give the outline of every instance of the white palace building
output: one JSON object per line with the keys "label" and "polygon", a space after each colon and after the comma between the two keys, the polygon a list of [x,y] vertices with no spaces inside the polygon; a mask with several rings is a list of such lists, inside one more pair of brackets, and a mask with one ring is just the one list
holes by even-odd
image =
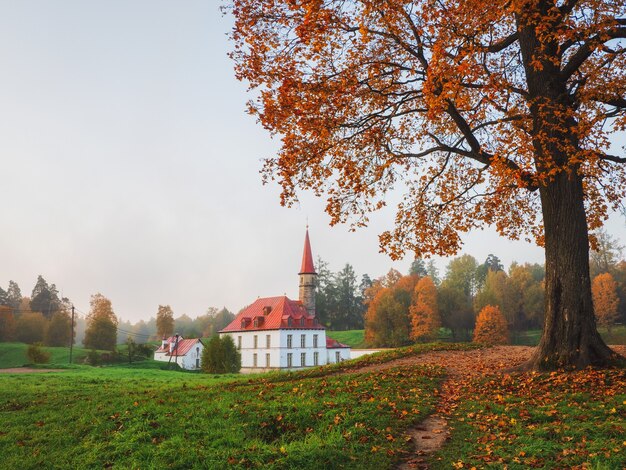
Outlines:
{"label": "white palace building", "polygon": [[307,228],[301,269],[299,275],[299,300],[295,301],[284,296],[260,298],[239,313],[233,321],[220,332],[221,336],[230,335],[241,354],[242,364],[242,372],[258,372],[281,369],[289,370],[339,362],[350,358],[350,347],[327,338],[325,329],[318,321],[315,314],[315,280],[317,275],[315,271],[309,237]]}

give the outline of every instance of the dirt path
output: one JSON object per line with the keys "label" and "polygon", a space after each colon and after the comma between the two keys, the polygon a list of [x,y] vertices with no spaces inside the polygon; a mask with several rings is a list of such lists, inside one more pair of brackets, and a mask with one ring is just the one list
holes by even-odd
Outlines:
{"label": "dirt path", "polygon": [[26,373],[38,373],[59,372],[67,370],[65,369],[43,369],[24,367],[14,368],[0,369],[0,374],[10,374],[19,373],[17,374]]}
{"label": "dirt path", "polygon": [[[514,369],[529,360],[535,348],[523,346],[496,346],[496,347],[467,351],[435,351],[416,356],[404,358],[386,363],[367,366],[352,372],[364,372],[382,370],[392,367],[422,365],[436,365],[444,367],[448,374],[438,393],[440,399],[436,413],[428,417],[414,428],[407,431],[415,447],[415,451],[411,457],[396,468],[400,470],[421,469],[428,469],[425,456],[441,448],[449,437],[448,425],[445,416],[458,406],[459,391],[465,382],[472,378],[505,373],[509,370]],[[626,346],[611,346],[615,351],[626,357]]]}

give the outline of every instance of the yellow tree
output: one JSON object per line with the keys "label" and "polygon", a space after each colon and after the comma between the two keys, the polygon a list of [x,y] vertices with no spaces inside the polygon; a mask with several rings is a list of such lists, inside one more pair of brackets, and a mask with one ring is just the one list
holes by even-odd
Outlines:
{"label": "yellow tree", "polygon": [[608,331],[610,332],[618,317],[618,311],[619,299],[617,293],[617,284],[613,277],[610,273],[603,273],[594,278],[592,286],[593,299],[595,314],[600,325],[607,327]]}
{"label": "yellow tree", "polygon": [[91,296],[90,304],[91,308],[87,318],[87,326],[83,343],[87,348],[114,351],[116,345],[118,320],[113,311],[111,301],[99,293]]}
{"label": "yellow tree", "polygon": [[409,309],[409,313],[411,321],[411,339],[420,341],[436,339],[441,323],[439,316],[437,301],[437,290],[435,285],[430,277],[423,277],[418,282],[415,288],[414,297],[414,302]]}
{"label": "yellow tree", "polygon": [[487,305],[480,311],[476,320],[473,341],[477,343],[492,344],[507,344],[509,340],[508,328],[506,320],[500,309],[496,306]]}
{"label": "yellow tree", "polygon": [[425,253],[448,254],[458,251],[462,233],[486,224],[508,237],[534,239],[546,249],[546,309],[543,335],[531,365],[538,367],[605,365],[614,357],[597,332],[591,296],[588,229],[600,228],[610,209],[617,207],[626,194],[625,156],[608,153],[612,134],[626,127],[626,5],[623,0],[460,0],[441,2],[426,0],[231,0],[235,23],[232,35],[237,76],[258,91],[249,108],[262,125],[281,140],[281,150],[264,165],[265,182],[276,178],[282,187],[281,203],[288,206],[296,203],[298,188],[326,195],[331,224],[351,220],[354,226],[366,225],[369,212],[383,207],[391,188],[404,188],[406,194],[397,208],[395,228],[380,234],[381,248],[397,259],[410,249],[417,257]]}
{"label": "yellow tree", "polygon": [[157,336],[160,338],[168,337],[172,335],[174,331],[174,322],[173,311],[169,305],[159,305],[156,318],[157,330]]}

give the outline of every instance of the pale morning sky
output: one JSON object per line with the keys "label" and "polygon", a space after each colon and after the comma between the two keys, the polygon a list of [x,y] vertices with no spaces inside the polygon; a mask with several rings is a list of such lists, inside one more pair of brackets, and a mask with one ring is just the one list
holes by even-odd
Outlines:
{"label": "pale morning sky", "polygon": [[[0,231],[0,286],[6,289],[10,278],[18,282],[24,295],[29,295],[40,273],[83,311],[88,311],[90,294],[100,292],[111,299],[117,316],[134,321],[156,315],[158,304],[170,304],[176,314],[203,314],[209,306],[226,307],[235,312],[258,297],[285,294],[297,298],[297,278],[307,216],[315,258],[319,255],[336,271],[349,261],[358,273],[378,277],[393,267],[406,273],[412,257],[395,264],[378,252],[377,234],[392,226],[393,210],[375,215],[369,228],[352,233],[345,227],[329,227],[322,201],[305,194],[298,209],[280,208],[277,186],[263,187],[258,173],[262,158],[273,154],[276,144],[245,110],[246,85],[236,81],[227,53],[231,46],[226,36],[232,20],[221,15],[217,1],[100,0],[12,1],[0,1],[0,136],[2,227]],[[489,230],[465,236],[465,250],[482,262],[490,252],[499,256],[507,267],[512,260],[543,262],[543,251],[527,243],[507,241]],[[624,219],[614,215],[607,226],[610,233],[625,241]],[[437,260],[442,271],[447,260]]]}

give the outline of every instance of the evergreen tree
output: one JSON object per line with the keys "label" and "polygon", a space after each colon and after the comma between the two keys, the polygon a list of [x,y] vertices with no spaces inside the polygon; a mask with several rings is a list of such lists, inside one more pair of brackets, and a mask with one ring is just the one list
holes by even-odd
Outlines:
{"label": "evergreen tree", "polygon": [[430,259],[427,264],[426,269],[427,274],[431,279],[436,286],[440,286],[441,280],[439,277],[439,270],[436,265],[433,259]]}
{"label": "evergreen tree", "polygon": [[6,291],[0,287],[0,306],[8,306],[8,295]]}
{"label": "evergreen tree", "polygon": [[7,291],[7,295],[8,305],[15,311],[19,313],[20,305],[22,298],[22,294],[18,284],[14,281],[10,279]]}
{"label": "evergreen tree", "polygon": [[41,312],[46,318],[49,318],[59,309],[60,303],[58,296],[58,292],[55,285],[53,284],[49,286],[43,276],[39,275],[35,286],[32,292],[30,306],[31,311]]}
{"label": "evergreen tree", "polygon": [[428,275],[428,270],[427,272],[426,266],[423,259],[419,258],[415,258],[411,264],[409,271],[409,275],[415,275],[413,276],[423,277]]}

